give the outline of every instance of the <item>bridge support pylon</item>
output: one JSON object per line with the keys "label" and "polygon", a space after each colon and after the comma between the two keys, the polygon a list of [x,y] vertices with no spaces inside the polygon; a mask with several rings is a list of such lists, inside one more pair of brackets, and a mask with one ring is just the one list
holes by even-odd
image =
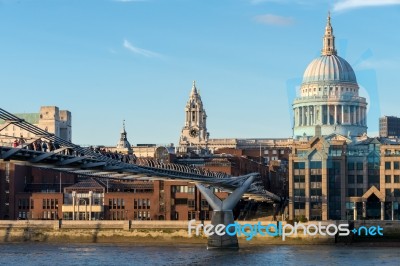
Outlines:
{"label": "bridge support pylon", "polygon": [[213,214],[212,218],[211,223],[214,226],[212,231],[210,231],[215,233],[210,235],[208,239],[207,249],[224,249],[228,248],[233,249],[238,249],[239,247],[237,236],[236,234],[232,236],[226,234],[221,236],[216,234],[215,231],[215,227],[219,224],[223,224],[227,226],[234,223],[233,213],[232,211],[242,196],[247,190],[254,181],[255,176],[250,176],[240,187],[235,190],[224,200],[219,199],[210,189],[201,184],[195,184],[209,204],[213,209]]}

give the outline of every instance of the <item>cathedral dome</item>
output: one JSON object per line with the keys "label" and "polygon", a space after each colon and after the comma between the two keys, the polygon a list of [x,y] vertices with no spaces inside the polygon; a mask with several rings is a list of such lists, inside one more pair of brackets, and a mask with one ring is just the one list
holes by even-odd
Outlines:
{"label": "cathedral dome", "polygon": [[348,62],[344,59],[336,55],[332,54],[333,55],[322,55],[311,62],[306,69],[303,76],[303,83],[311,83],[324,81],[333,82],[340,82],[357,83],[356,76],[352,68]]}

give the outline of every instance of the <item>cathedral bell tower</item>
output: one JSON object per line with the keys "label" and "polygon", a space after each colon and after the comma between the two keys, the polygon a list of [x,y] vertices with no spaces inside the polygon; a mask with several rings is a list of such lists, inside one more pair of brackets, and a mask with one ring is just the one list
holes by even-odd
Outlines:
{"label": "cathedral bell tower", "polygon": [[203,105],[200,95],[197,90],[196,85],[194,80],[193,84],[189,99],[186,105],[185,110],[185,125],[182,130],[180,138],[179,145],[184,147],[195,146],[204,146],[207,144],[209,133],[207,132],[206,121],[207,116],[205,111]]}

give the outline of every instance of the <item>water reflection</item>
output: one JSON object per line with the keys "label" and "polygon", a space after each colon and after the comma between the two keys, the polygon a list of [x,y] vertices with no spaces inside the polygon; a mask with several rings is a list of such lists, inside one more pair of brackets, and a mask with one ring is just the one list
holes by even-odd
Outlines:
{"label": "water reflection", "polygon": [[314,265],[398,265],[400,257],[398,248],[376,247],[371,248],[348,246],[276,246],[270,245],[266,246],[246,247],[242,248],[237,251],[229,250],[208,250],[202,245],[143,246],[135,244],[59,244],[37,243],[9,243],[0,245],[0,264],[33,265],[139,265],[244,265]]}

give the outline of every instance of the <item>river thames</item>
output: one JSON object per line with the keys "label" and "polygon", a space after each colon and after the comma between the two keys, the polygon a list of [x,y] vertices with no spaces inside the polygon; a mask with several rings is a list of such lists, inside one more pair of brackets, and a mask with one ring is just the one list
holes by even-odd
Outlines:
{"label": "river thames", "polygon": [[237,251],[223,250],[208,250],[202,245],[178,245],[162,246],[130,244],[92,244],[28,243],[2,243],[0,247],[0,265],[190,265],[269,265],[399,265],[400,256],[398,247],[371,247],[298,245],[288,246],[280,245],[276,246],[270,245],[264,246],[244,247]]}

